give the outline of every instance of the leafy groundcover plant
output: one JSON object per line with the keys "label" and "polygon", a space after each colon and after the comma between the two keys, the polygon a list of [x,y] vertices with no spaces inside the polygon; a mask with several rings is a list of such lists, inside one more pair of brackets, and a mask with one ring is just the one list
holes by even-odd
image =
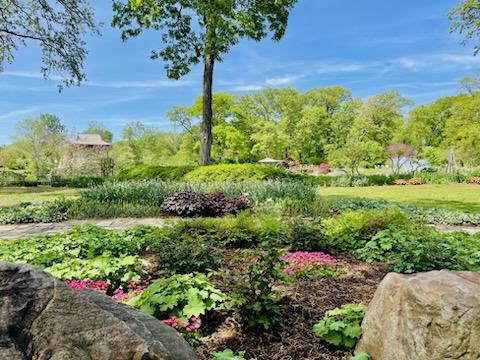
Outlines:
{"label": "leafy groundcover plant", "polygon": [[198,317],[205,314],[209,311],[218,310],[226,299],[224,294],[210,283],[207,275],[199,273],[193,274],[174,275],[170,277],[153,281],[147,289],[140,295],[132,299],[129,304],[150,314],[160,319],[169,319],[174,317],[182,321],[187,321],[194,317]]}
{"label": "leafy groundcover plant", "polygon": [[338,308],[333,309],[326,312],[324,318],[318,323],[314,325],[313,330],[315,335],[323,339],[332,345],[350,348],[354,347],[358,338],[362,335],[361,323],[365,315],[366,308],[364,306],[355,304],[346,304]]}
{"label": "leafy groundcover plant", "polygon": [[338,274],[337,269],[337,263],[336,259],[329,255],[321,252],[292,252],[294,253],[289,253],[281,257],[281,260],[287,264],[283,271],[288,278],[297,279],[313,277],[334,276]]}
{"label": "leafy groundcover plant", "polygon": [[230,349],[226,349],[220,352],[216,352],[212,353],[211,360],[245,360],[244,355],[246,353],[241,351],[237,353]]}

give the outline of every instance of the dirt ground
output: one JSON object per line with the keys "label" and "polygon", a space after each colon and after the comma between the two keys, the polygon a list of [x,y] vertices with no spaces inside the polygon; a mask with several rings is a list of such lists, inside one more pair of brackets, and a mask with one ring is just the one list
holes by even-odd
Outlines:
{"label": "dirt ground", "polygon": [[[201,359],[209,359],[209,353],[213,351],[221,351],[226,348],[238,351],[245,351],[247,359],[267,360],[336,359],[348,359],[350,352],[330,346],[314,336],[312,329],[313,325],[321,319],[327,310],[349,303],[357,303],[368,305],[379,283],[387,273],[386,267],[380,264],[366,264],[345,256],[336,256],[345,271],[338,277],[315,278],[278,286],[282,293],[282,297],[279,302],[283,320],[281,325],[276,327],[276,331],[269,333],[247,330],[232,317],[228,317],[208,336],[204,338],[204,344],[197,348],[197,353]],[[222,254],[226,267],[235,266],[231,254]]]}

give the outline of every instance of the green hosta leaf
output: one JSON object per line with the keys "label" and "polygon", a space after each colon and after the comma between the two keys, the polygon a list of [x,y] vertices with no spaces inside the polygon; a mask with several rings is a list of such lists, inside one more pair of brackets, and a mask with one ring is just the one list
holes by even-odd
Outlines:
{"label": "green hosta leaf", "polygon": [[332,331],[330,331],[323,336],[326,341],[336,346],[340,345],[342,342],[342,337],[341,333]]}
{"label": "green hosta leaf", "polygon": [[324,320],[323,320],[318,323],[314,325],[313,330],[315,334],[316,335],[320,337],[321,337],[328,332],[328,329]]}
{"label": "green hosta leaf", "polygon": [[349,326],[345,323],[341,321],[335,321],[337,322],[332,322],[329,326],[330,330],[336,331],[340,331],[346,327],[348,327]]}
{"label": "green hosta leaf", "polygon": [[369,353],[362,352],[358,352],[360,353],[355,353],[355,355],[350,359],[353,360],[371,360],[371,357],[367,354]]}
{"label": "green hosta leaf", "polygon": [[183,309],[183,312],[187,318],[189,318],[193,316],[198,316],[205,313],[206,308],[204,303],[201,298],[197,297],[194,297],[190,299],[190,300],[187,304]]}
{"label": "green hosta leaf", "polygon": [[344,336],[343,339],[343,345],[348,348],[353,348],[355,346],[357,339],[355,338]]}
{"label": "green hosta leaf", "polygon": [[360,325],[366,309],[363,306],[354,304],[345,304],[338,308],[333,309],[326,312],[324,318],[318,323],[314,325],[313,330],[315,335],[334,345],[349,348],[353,347],[355,345],[357,338],[361,337],[362,330]]}
{"label": "green hosta leaf", "polygon": [[355,324],[348,326],[343,329],[343,333],[344,335],[352,338],[356,338],[360,337],[362,333],[362,329],[360,325],[358,324]]}

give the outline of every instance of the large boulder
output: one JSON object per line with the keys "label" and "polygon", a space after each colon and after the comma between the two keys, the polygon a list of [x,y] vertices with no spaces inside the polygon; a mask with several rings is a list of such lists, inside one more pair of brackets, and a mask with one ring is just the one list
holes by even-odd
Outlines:
{"label": "large boulder", "polygon": [[33,359],[40,360],[192,360],[197,358],[186,342],[176,331],[150,316],[125,305],[116,303],[105,295],[92,291],[78,291],[71,289],[48,274],[32,266],[0,262],[0,359],[19,360]]}
{"label": "large boulder", "polygon": [[480,360],[480,273],[468,272],[456,272],[443,270],[410,275],[388,274],[378,287],[362,325],[363,336],[355,350],[368,352],[374,360],[432,360],[453,359]]}

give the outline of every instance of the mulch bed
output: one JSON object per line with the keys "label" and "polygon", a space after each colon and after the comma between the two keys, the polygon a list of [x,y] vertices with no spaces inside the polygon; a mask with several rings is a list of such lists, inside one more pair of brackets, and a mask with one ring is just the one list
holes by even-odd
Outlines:
{"label": "mulch bed", "polygon": [[[313,325],[321,319],[327,310],[349,303],[360,303],[366,305],[370,302],[379,283],[389,270],[384,265],[362,263],[348,256],[337,255],[346,271],[337,277],[315,278],[278,286],[283,295],[279,303],[284,321],[271,333],[250,330],[246,329],[233,318],[227,318],[208,336],[204,338],[204,344],[197,348],[197,353],[201,359],[210,359],[210,353],[228,348],[237,351],[246,351],[245,357],[260,360],[283,360],[348,359],[350,353],[330,346],[314,336],[312,329]],[[233,253],[226,251],[222,255],[224,266],[228,268],[242,266]]]}

